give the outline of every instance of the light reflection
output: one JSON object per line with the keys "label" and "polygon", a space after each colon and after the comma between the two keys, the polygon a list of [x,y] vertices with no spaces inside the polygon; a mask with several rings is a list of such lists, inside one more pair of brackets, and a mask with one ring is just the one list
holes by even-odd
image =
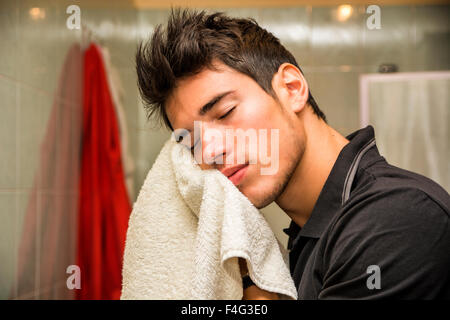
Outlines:
{"label": "light reflection", "polygon": [[337,10],[337,19],[338,21],[343,22],[349,19],[353,12],[353,7],[350,5],[340,5]]}
{"label": "light reflection", "polygon": [[42,8],[34,7],[29,10],[29,14],[31,18],[31,19],[35,20],[44,19],[45,17],[45,10]]}

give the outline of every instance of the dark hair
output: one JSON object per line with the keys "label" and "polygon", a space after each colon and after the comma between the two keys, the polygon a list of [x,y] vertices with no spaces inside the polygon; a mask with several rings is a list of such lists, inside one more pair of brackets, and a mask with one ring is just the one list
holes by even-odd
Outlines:
{"label": "dark hair", "polygon": [[[205,68],[215,69],[212,63],[216,58],[229,67],[249,76],[257,82],[263,90],[278,100],[271,84],[273,76],[281,64],[287,62],[293,64],[301,70],[292,54],[284,48],[279,39],[266,30],[260,27],[254,19],[232,18],[225,16],[223,12],[208,14],[204,11],[192,11],[188,9],[172,8],[165,31],[161,25],[157,26],[150,40],[145,43],[140,43],[136,55],[136,66],[139,90],[147,111],[148,119],[155,113],[161,117],[167,127],[173,130],[165,111],[165,102],[179,79],[195,75]],[[316,115],[326,121],[325,115],[318,107],[310,92],[308,101]]]}

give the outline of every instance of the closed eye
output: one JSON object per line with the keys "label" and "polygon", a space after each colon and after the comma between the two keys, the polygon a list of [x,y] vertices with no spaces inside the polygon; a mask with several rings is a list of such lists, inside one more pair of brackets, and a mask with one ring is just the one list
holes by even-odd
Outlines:
{"label": "closed eye", "polygon": [[231,108],[230,110],[220,117],[219,118],[219,119],[223,119],[227,117],[236,107]]}

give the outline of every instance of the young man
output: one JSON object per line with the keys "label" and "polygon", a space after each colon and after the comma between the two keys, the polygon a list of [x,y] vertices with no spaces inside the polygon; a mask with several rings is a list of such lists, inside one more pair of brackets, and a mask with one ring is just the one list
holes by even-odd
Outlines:
{"label": "young man", "polygon": [[[194,120],[201,124],[201,134],[189,134],[190,142],[180,136],[180,142],[189,145],[203,169],[216,168],[226,175],[258,209],[275,201],[292,220],[290,227],[284,231],[289,235],[290,268],[300,299],[332,298],[392,298],[407,299],[450,298],[450,196],[443,188],[427,178],[389,165],[377,151],[373,128],[369,126],[345,137],[329,126],[310,93],[307,83],[295,59],[272,34],[263,29],[252,19],[235,19],[216,13],[175,10],[171,14],[166,28],[157,27],[150,41],[140,47],[137,53],[137,71],[140,91],[151,115],[158,114],[170,130],[194,133]],[[251,153],[250,148],[240,148],[233,140],[205,138],[211,130],[227,135],[225,130],[264,133],[277,131],[278,139],[265,139],[264,150],[270,150],[270,164]],[[244,292],[244,298],[277,298],[274,294],[250,285]],[[262,174],[264,168],[272,165],[277,169],[269,174]],[[241,155],[242,163],[230,162],[224,159],[237,159]],[[256,147],[263,147],[259,140]]]}

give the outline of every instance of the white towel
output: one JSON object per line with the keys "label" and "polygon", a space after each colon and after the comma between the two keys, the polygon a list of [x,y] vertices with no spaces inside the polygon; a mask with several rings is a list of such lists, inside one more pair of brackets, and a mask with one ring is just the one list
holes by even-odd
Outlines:
{"label": "white towel", "polygon": [[171,138],[165,144],[148,174],[135,203],[130,217],[124,254],[122,299],[226,299],[233,300],[242,299],[243,291],[238,261],[239,256],[246,260],[250,277],[258,287],[279,294],[282,299],[297,299],[297,292],[288,268],[287,253],[277,240],[264,217],[240,191],[221,173],[216,169],[202,170],[195,161],[187,147],[177,143]]}

